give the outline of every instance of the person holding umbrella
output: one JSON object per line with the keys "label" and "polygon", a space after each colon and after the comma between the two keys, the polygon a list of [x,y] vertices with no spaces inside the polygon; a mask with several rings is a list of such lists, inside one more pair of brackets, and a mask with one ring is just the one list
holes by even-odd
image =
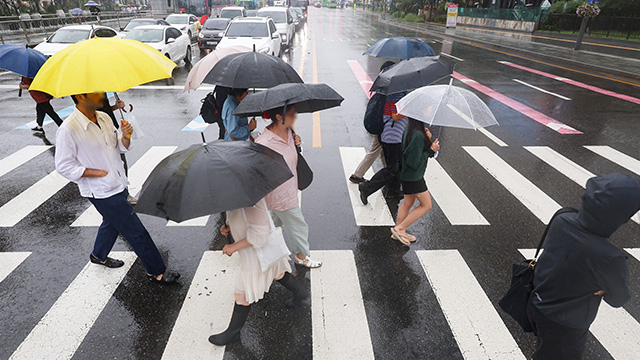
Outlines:
{"label": "person holding umbrella", "polygon": [[233,114],[240,103],[248,94],[248,89],[242,89],[234,88],[230,90],[222,108],[222,115],[225,131],[225,135],[224,139],[227,141],[245,141],[250,138],[250,134],[257,126],[255,118],[250,121],[245,117],[240,117]]}
{"label": "person holding umbrella", "polygon": [[[29,90],[29,93],[36,103],[36,121],[37,125],[31,130],[39,132],[44,132],[43,125],[45,116],[48,114],[59,127],[63,121],[52,106],[50,102],[53,98],[51,95],[37,90]],[[23,76],[20,84],[19,85],[20,89],[26,89],[28,90],[33,80],[32,78],[28,78]]]}

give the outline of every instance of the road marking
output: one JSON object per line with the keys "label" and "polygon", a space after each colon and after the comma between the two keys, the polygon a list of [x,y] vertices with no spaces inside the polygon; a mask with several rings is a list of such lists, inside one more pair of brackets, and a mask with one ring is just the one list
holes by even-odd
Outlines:
{"label": "road marking", "polygon": [[188,226],[206,226],[210,216],[202,216],[204,217],[200,217],[184,221],[179,223],[172,221],[168,221],[167,226],[175,226],[179,227]]}
{"label": "road marking", "polygon": [[570,101],[571,99],[553,92],[548,91],[530,84],[520,80],[516,79],[511,79],[514,81],[531,88],[539,91],[559,98],[565,100]]}
{"label": "road marking", "polygon": [[[60,110],[56,110],[56,112],[60,118],[64,119],[73,113],[74,109],[75,109],[75,105],[71,105]],[[16,127],[16,129],[25,130],[30,130],[38,125],[37,124],[36,119],[26,124]],[[54,123],[53,119],[47,114],[43,122],[43,127]],[[110,99],[115,95],[112,93],[107,93],[107,97]]]}
{"label": "road marking", "polygon": [[10,155],[0,160],[0,177],[1,177],[8,173],[32,159],[47,150],[53,147],[51,146],[47,146],[29,145],[24,147]]}
{"label": "road marking", "polygon": [[303,74],[305,60],[307,49],[307,40],[305,36],[304,39],[302,42],[301,51],[301,55],[300,64],[298,69],[298,73],[301,78],[302,78]]}
{"label": "road marking", "polygon": [[[368,197],[368,205],[363,205],[360,199],[360,193],[358,189],[358,185],[349,181],[349,177],[357,167],[366,154],[365,148],[360,147],[339,147],[345,177],[352,207],[357,226],[395,226],[395,223],[381,191],[377,191]],[[375,174],[370,167],[365,174],[365,178],[370,178]]]}
{"label": "road marking", "polygon": [[441,55],[445,55],[443,56],[449,57],[458,61],[463,62],[464,60],[460,58],[459,58],[447,53],[441,52],[440,56]]}
{"label": "road marking", "polygon": [[221,251],[205,251],[202,257],[183,303],[181,309],[163,353],[162,359],[166,360],[181,359],[223,360],[226,347],[213,345],[208,342],[209,335],[220,333],[225,330],[229,323],[234,305],[234,287],[236,274],[239,270],[239,256],[224,256]]}
{"label": "road marking", "polygon": [[503,359],[507,360],[526,359],[498,314],[496,310],[460,254],[457,250],[418,250],[416,253],[464,358],[469,360],[492,359]]}
{"label": "road marking", "polygon": [[638,175],[640,175],[640,161],[634,158],[619,151],[608,146],[583,146],[587,149],[617,164],[633,172]]}
{"label": "road marking", "polygon": [[465,84],[482,93],[493,98],[494,99],[515,110],[537,122],[546,126],[556,131],[561,134],[581,134],[583,133],[567,125],[537,111],[492,89],[481,84],[459,73],[454,71],[452,76],[456,79],[461,81]]}
{"label": "road marking", "polygon": [[623,100],[638,104],[640,104],[640,98],[633,97],[628,95],[621,94],[594,86],[570,79],[562,77],[545,72],[533,69],[516,64],[506,61],[498,61],[499,63],[543,76],[566,83],[595,92],[617,98]]}
{"label": "road marking", "polygon": [[469,153],[477,162],[510,192],[537,217],[546,225],[553,215],[561,206],[503,160],[487,147],[477,146],[463,146],[463,149]]}
{"label": "road marking", "polygon": [[[129,170],[129,193],[133,196],[137,196],[147,178],[156,166],[165,158],[173,153],[178,146],[152,146]],[[102,222],[102,217],[92,204],[91,206],[70,225],[73,227],[100,226]]]}
{"label": "road marking", "polygon": [[334,250],[332,251],[311,251],[311,257],[320,259],[324,265],[310,273],[311,289],[313,359],[374,359],[374,354],[355,261],[352,250]]}
{"label": "road marking", "polygon": [[546,146],[524,146],[524,148],[543,161],[585,189],[587,180],[595,176],[594,174],[588,171],[571,160],[558,153],[554,150]]}
{"label": "road marking", "polygon": [[181,131],[187,131],[202,132],[206,130],[209,126],[211,124],[209,124],[205,122],[201,115],[199,115],[196,117],[183,128],[182,127]]}
{"label": "road marking", "polygon": [[354,60],[347,60],[348,63],[352,71],[356,77],[367,97],[371,98],[370,90],[373,82],[369,76],[359,63],[358,61]]}
{"label": "road marking", "polygon": [[[312,145],[315,149],[315,147],[321,147],[321,121],[319,112],[313,112],[313,138]],[[316,84],[318,83],[318,73],[317,54],[316,39],[315,32],[313,32],[312,40],[313,52],[312,56],[313,76],[313,83]]]}
{"label": "road marking", "polygon": [[128,271],[136,258],[135,252],[113,252],[112,256],[126,262],[122,268],[110,269],[96,264],[88,263],[58,299],[12,355],[10,360],[29,359],[70,359],[74,354]]}
{"label": "road marking", "polygon": [[33,185],[9,201],[0,208],[0,227],[10,227],[14,226],[30,213],[39,207],[43,203],[65,186],[69,181],[55,171],[53,171]]}
{"label": "road marking", "polygon": [[0,252],[0,283],[25,260],[32,252]]}
{"label": "road marking", "polygon": [[425,174],[425,178],[431,194],[445,215],[452,225],[489,225],[489,223],[478,210],[458,186],[437,161],[433,158],[428,161],[427,170]]}
{"label": "road marking", "polygon": [[[599,308],[595,319],[589,330],[609,353],[615,359],[634,359],[640,351],[640,340],[637,335],[640,333],[640,324],[623,308],[614,308],[603,301]],[[521,254],[527,259],[531,259],[535,253],[535,249],[520,249]]]}
{"label": "road marking", "polygon": [[479,128],[478,131],[489,138],[491,140],[499,146],[502,147],[508,147],[508,144],[507,144],[496,136],[484,128]]}

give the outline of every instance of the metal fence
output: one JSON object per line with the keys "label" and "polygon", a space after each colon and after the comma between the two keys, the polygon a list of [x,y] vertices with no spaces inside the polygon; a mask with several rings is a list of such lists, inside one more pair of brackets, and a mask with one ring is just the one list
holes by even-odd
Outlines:
{"label": "metal fence", "polygon": [[[640,39],[640,17],[634,17],[598,16],[589,20],[587,31],[588,34],[602,37],[612,37],[626,39]],[[582,19],[574,14],[550,14],[543,18],[539,28],[542,30],[578,33]]]}
{"label": "metal fence", "polygon": [[460,8],[458,15],[462,16],[478,18],[483,18],[520,21],[535,22],[539,22],[541,17],[547,10],[543,10],[542,8],[532,8],[510,9],[475,8]]}

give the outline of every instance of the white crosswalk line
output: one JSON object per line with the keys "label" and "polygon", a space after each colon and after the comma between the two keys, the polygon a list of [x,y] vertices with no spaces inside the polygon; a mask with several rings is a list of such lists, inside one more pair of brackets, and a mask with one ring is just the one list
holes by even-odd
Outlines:
{"label": "white crosswalk line", "polygon": [[161,359],[167,360],[182,359],[199,360],[210,360],[223,359],[225,347],[214,346],[208,342],[208,336],[224,331],[229,323],[234,303],[234,288],[236,272],[239,271],[239,259],[238,255],[230,257],[223,255],[221,251],[205,251],[197,269]]}
{"label": "white crosswalk line", "polygon": [[503,160],[487,147],[463,146],[463,149],[467,152],[484,168],[537,217],[546,225],[553,215],[561,206]]}
{"label": "white crosswalk line", "polygon": [[111,256],[124,261],[125,265],[119,268],[111,269],[96,264],[88,263],[53,305],[12,355],[10,360],[53,359],[70,359],[74,354],[128,271],[137,257],[133,252],[113,252]]}
{"label": "white crosswalk line", "polygon": [[[129,170],[129,193],[134,196],[138,196],[137,195],[148,176],[161,161],[175,151],[178,146],[152,146]],[[92,205],[71,224],[72,227],[101,226],[102,221],[102,217]]]}
{"label": "white crosswalk line", "polygon": [[0,252],[0,283],[17,267],[32,253],[30,252]]}
{"label": "white crosswalk line", "polygon": [[15,225],[66,185],[69,181],[55,171],[53,171],[33,185],[15,197],[0,208],[0,227],[11,227]]}
{"label": "white crosswalk line", "polygon": [[[524,148],[526,149],[546,163],[584,188],[586,187],[587,180],[595,176],[595,175],[569,159],[558,153],[554,150],[545,146],[525,146]],[[632,220],[637,223],[640,223],[640,212],[632,216]]]}
{"label": "white crosswalk line", "polygon": [[[384,198],[381,191],[377,191],[368,198],[369,205],[363,205],[360,199],[360,195],[357,184],[354,184],[349,181],[349,177],[357,167],[366,154],[365,148],[360,147],[340,147],[340,152],[343,168],[353,210],[357,226],[394,226],[395,223]],[[371,168],[365,174],[365,178],[371,178],[374,174]]]}
{"label": "white crosswalk line", "polygon": [[311,271],[311,298],[313,358],[319,360],[343,359],[374,359],[373,349],[353,252],[349,250],[335,250],[333,251],[311,251],[311,257],[319,259],[323,262],[323,267]]}
{"label": "white crosswalk line", "polygon": [[608,146],[583,146],[587,149],[617,164],[633,172],[638,175],[640,175],[640,161],[630,156]]}
{"label": "white crosswalk line", "polygon": [[496,136],[484,128],[479,128],[478,131],[486,136],[500,147],[508,147],[508,144],[507,144]]}
{"label": "white crosswalk line", "polygon": [[[603,346],[611,355],[615,359],[636,359],[640,350],[640,339],[637,334],[640,334],[640,324],[623,308],[614,308],[610,306],[603,301],[600,306],[594,322],[590,327],[590,331]],[[519,249],[520,253],[527,259],[531,259],[535,253],[535,249]]]}
{"label": "white crosswalk line", "polygon": [[46,146],[30,145],[26,146],[12,154],[0,160],[0,177],[1,177],[10,172],[16,168],[32,159],[46,150],[51,148],[53,146]]}
{"label": "white crosswalk line", "polygon": [[512,336],[471,271],[460,254],[457,250],[420,250],[416,252],[454,336],[464,358],[470,360],[495,359],[515,360],[525,358]]}
{"label": "white crosswalk line", "polygon": [[432,158],[428,161],[428,165],[425,177],[429,190],[431,194],[452,225],[489,225],[489,223],[436,160]]}

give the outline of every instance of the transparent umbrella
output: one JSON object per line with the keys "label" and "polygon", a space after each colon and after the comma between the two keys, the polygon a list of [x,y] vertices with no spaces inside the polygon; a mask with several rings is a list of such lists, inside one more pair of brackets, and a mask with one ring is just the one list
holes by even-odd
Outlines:
{"label": "transparent umbrella", "polygon": [[431,85],[414,90],[396,103],[398,113],[431,125],[460,128],[472,129],[476,130],[482,128],[498,124],[497,120],[486,104],[476,95],[472,91],[450,85]]}

